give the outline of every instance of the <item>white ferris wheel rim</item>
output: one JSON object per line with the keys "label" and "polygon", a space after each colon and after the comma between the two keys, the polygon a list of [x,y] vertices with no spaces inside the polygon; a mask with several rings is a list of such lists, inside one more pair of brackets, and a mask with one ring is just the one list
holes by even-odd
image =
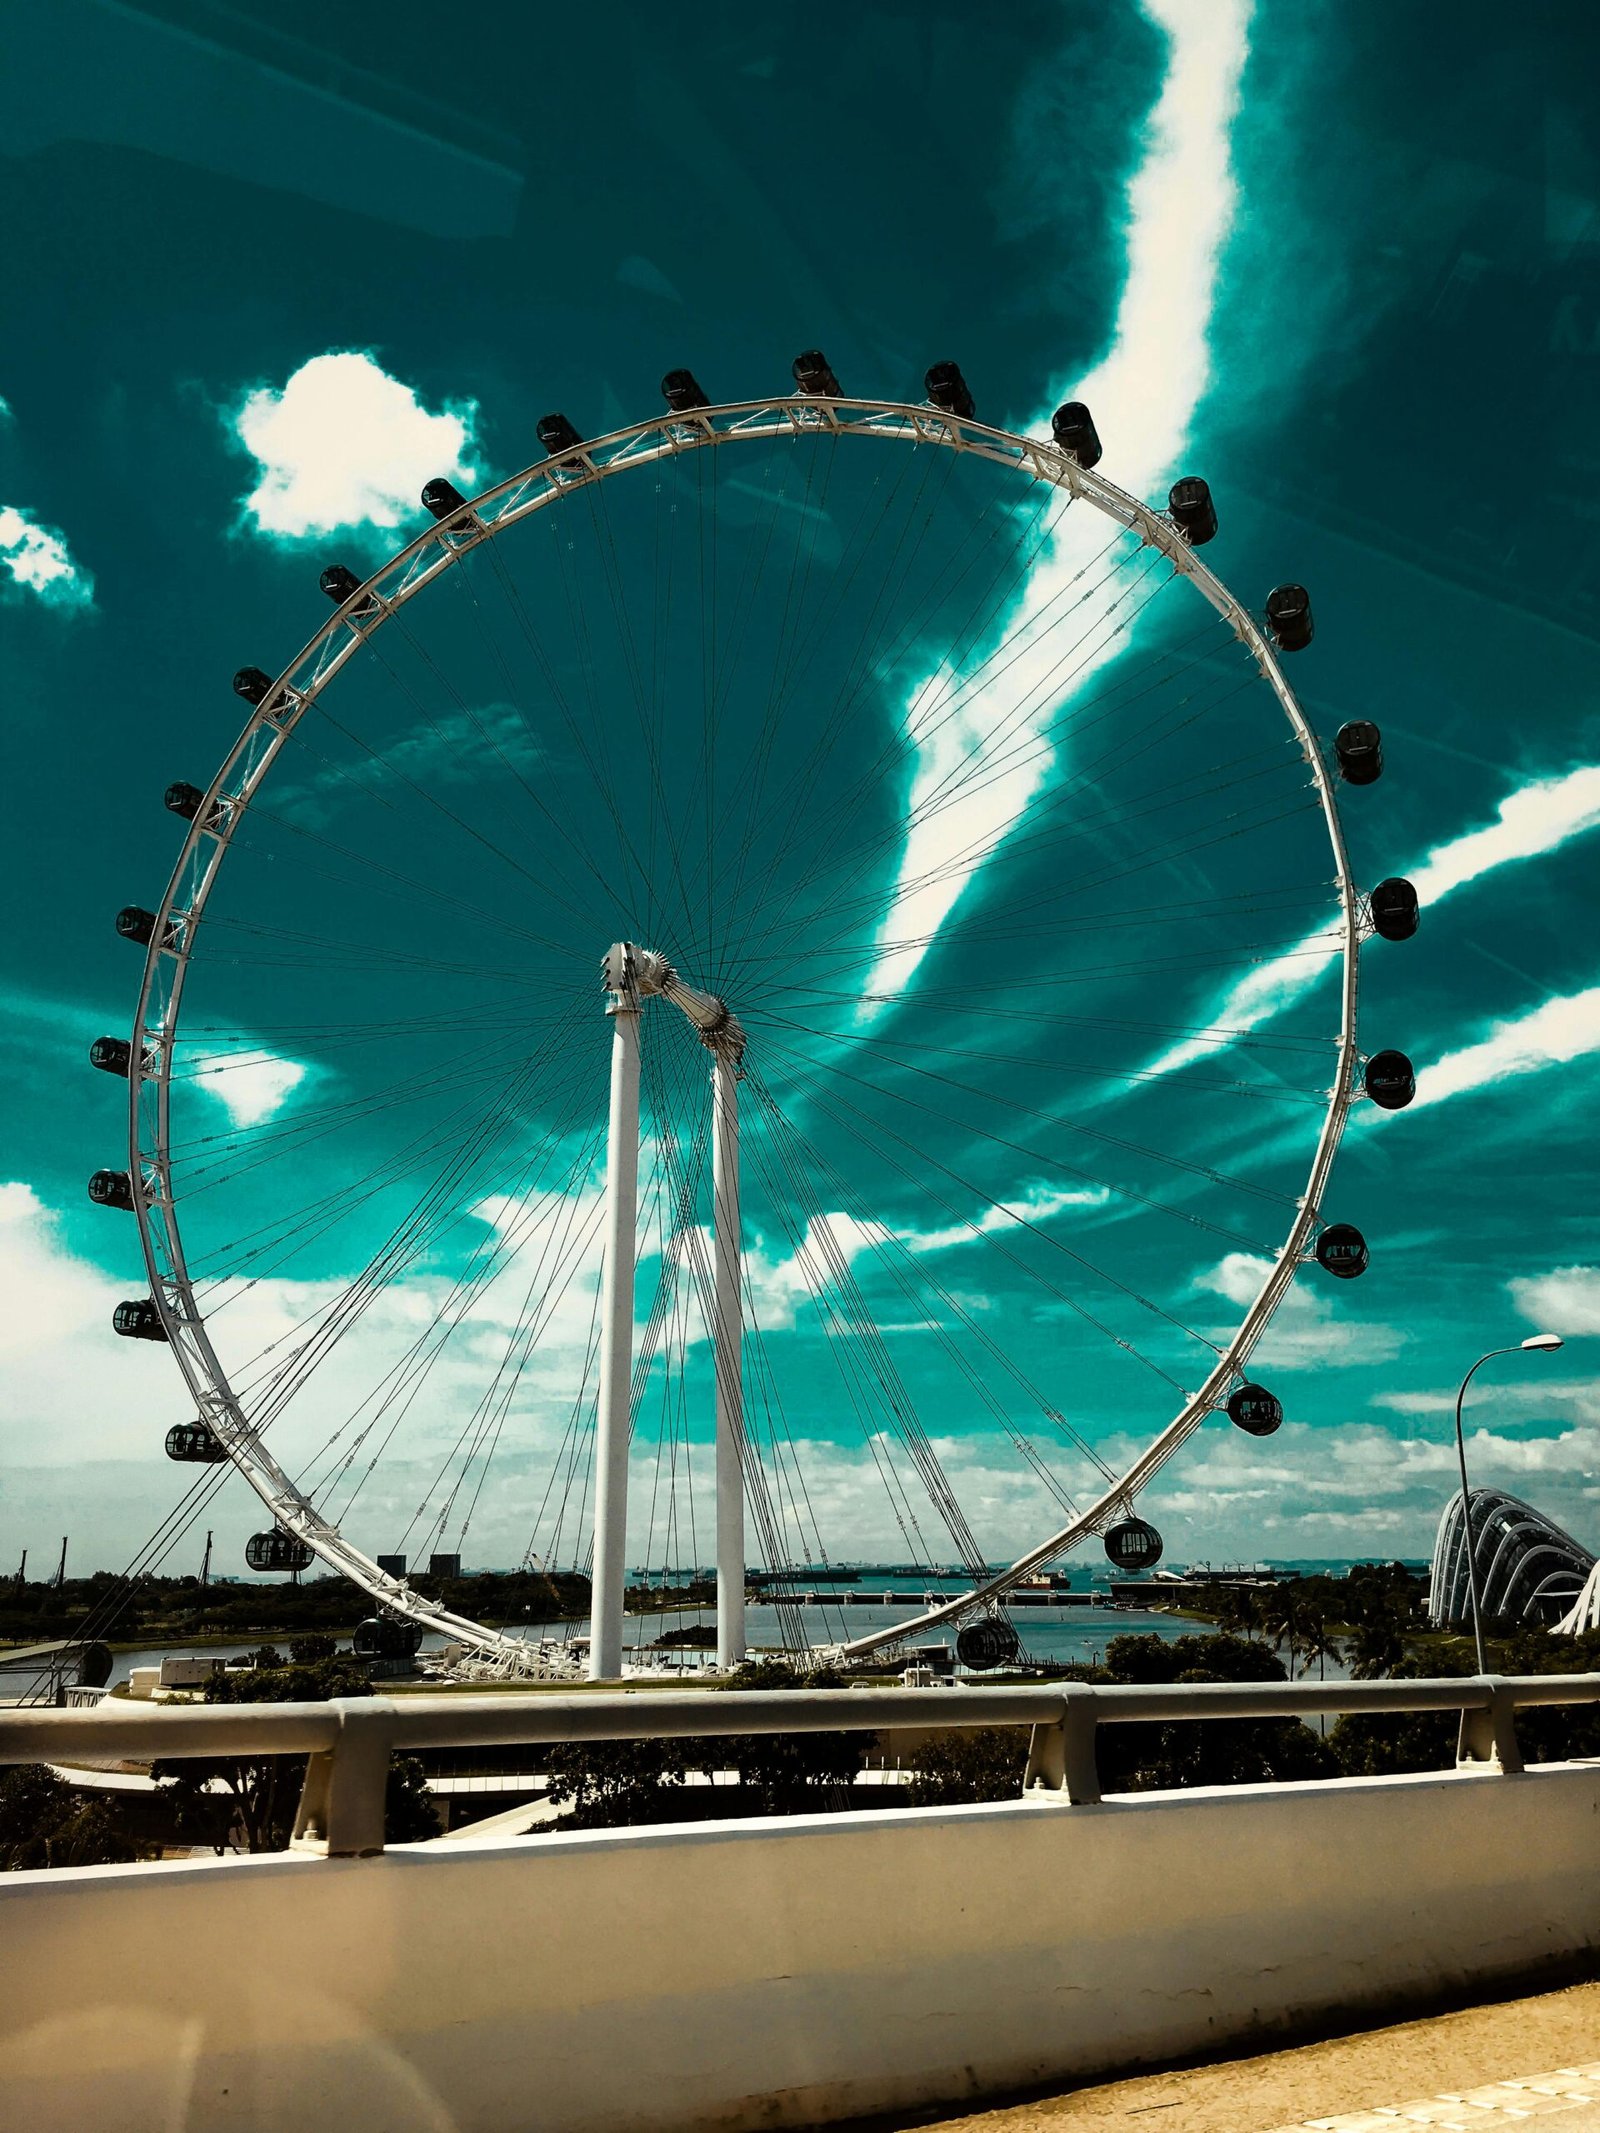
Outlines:
{"label": "white ferris wheel rim", "polygon": [[1311,772],[1333,859],[1340,906],[1341,1001],[1336,1070],[1305,1188],[1288,1236],[1232,1337],[1203,1383],[1114,1483],[1081,1513],[990,1578],[915,1617],[842,1644],[840,1656],[857,1658],[994,1603],[1019,1580],[1129,1512],[1139,1492],[1227,1396],[1313,1244],[1336,1149],[1356,1095],[1358,975],[1362,920],[1331,777],[1319,745],[1261,624],[1196,554],[1171,518],[1084,467],[1051,441],[1028,438],[924,404],[798,395],[670,413],[564,450],[499,482],[425,530],[360,585],[272,682],[215,775],[189,827],[149,938],[128,1060],[130,1184],[153,1301],[198,1413],[279,1526],[388,1611],[460,1642],[514,1672],[527,1658],[524,1642],[439,1606],[357,1548],[310,1502],[265,1446],[215,1352],[188,1271],[171,1183],[170,1104],[172,1052],[193,940],[232,837],[290,732],[336,674],[390,618],[457,561],[508,527],[616,475],[708,447],[789,437],[864,436],[973,454],[1084,501],[1166,556],[1245,643],[1288,721]]}

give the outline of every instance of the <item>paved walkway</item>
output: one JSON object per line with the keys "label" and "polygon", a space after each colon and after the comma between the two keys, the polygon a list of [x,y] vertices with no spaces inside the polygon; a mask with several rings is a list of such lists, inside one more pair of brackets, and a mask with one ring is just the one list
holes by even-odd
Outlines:
{"label": "paved walkway", "polygon": [[1159,2133],[1392,2133],[1398,2128],[1476,2129],[1488,2133],[1533,2119],[1550,2122],[1552,2133],[1600,2133],[1600,1983],[1359,2033],[1306,2047],[1075,2090],[1055,2097],[940,2121],[931,2133],[1087,2133],[1097,2128]]}
{"label": "paved walkway", "polygon": [[1558,2069],[1540,2076],[1489,2084],[1464,2092],[1446,2092],[1394,2106],[1299,2121],[1295,2126],[1274,2129],[1274,2133],[1394,2133],[1394,2129],[1421,2125],[1463,2133],[1486,2133],[1537,2117],[1561,2120],[1559,2133],[1600,2133],[1600,2060],[1590,2065]]}

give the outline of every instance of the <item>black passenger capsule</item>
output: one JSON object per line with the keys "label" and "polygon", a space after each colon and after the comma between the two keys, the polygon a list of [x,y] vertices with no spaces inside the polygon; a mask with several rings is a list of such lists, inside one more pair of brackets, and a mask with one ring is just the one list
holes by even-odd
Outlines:
{"label": "black passenger capsule", "polygon": [[341,605],[360,589],[361,579],[347,566],[340,563],[327,565],[320,574],[319,584],[321,591],[336,604]]}
{"label": "black passenger capsule", "polygon": [[1368,1265],[1368,1249],[1362,1233],[1351,1224],[1332,1224],[1319,1234],[1315,1249],[1316,1260],[1326,1271],[1340,1279],[1353,1279],[1364,1273]]}
{"label": "black passenger capsule", "polygon": [[692,372],[687,369],[675,369],[666,373],[661,382],[661,391],[668,407],[673,413],[684,413],[697,409],[708,407],[711,403]]}
{"label": "black passenger capsule", "polygon": [[1153,1568],[1161,1559],[1164,1549],[1162,1537],[1154,1526],[1139,1518],[1130,1518],[1112,1526],[1104,1535],[1105,1553],[1114,1566],[1125,1571]]}
{"label": "black passenger capsule", "polygon": [[1384,761],[1380,729],[1373,721],[1361,719],[1347,722],[1339,728],[1335,738],[1335,752],[1341,776],[1347,783],[1357,786],[1371,785],[1382,775]]}
{"label": "black passenger capsule", "polygon": [[108,1684],[114,1665],[114,1657],[109,1646],[97,1640],[81,1645],[78,1664],[78,1682],[82,1685],[102,1689]]}
{"label": "black passenger capsule", "polygon": [[92,1066],[106,1072],[126,1077],[129,1073],[131,1061],[131,1045],[125,1040],[110,1036],[102,1036],[93,1040],[89,1049],[89,1059]]}
{"label": "black passenger capsule", "polygon": [[803,352],[793,360],[792,375],[799,390],[806,395],[836,398],[842,393],[838,380],[822,351],[813,349]]}
{"label": "black passenger capsule", "polygon": [[1389,1111],[1401,1110],[1411,1103],[1416,1093],[1416,1078],[1412,1060],[1399,1050],[1387,1049],[1373,1054],[1366,1064],[1363,1077],[1366,1093],[1379,1108]]}
{"label": "black passenger capsule", "polygon": [[245,1557],[248,1568],[258,1571],[286,1571],[297,1573],[309,1567],[313,1559],[312,1550],[298,1536],[279,1528],[253,1535],[246,1542]]}
{"label": "black passenger capsule", "polygon": [[165,1434],[165,1453],[169,1459],[184,1463],[221,1463],[228,1457],[225,1449],[206,1424],[196,1421],[172,1425]]}
{"label": "black passenger capsule", "polygon": [[1274,588],[1267,596],[1265,610],[1268,627],[1279,650],[1289,652],[1306,648],[1313,639],[1314,625],[1309,594],[1303,586],[1289,584]]}
{"label": "black passenger capsule", "polygon": [[187,820],[193,820],[198,814],[204,798],[201,788],[186,781],[175,781],[167,787],[163,797],[163,804],[167,810]]}
{"label": "black passenger capsule", "polygon": [[258,667],[250,666],[238,670],[233,678],[232,686],[235,694],[254,705],[258,706],[265,701],[272,688],[272,678]]}
{"label": "black passenger capsule", "polygon": [[1085,403],[1074,401],[1059,406],[1052,418],[1052,433],[1059,448],[1083,468],[1092,469],[1102,457],[1102,446],[1089,409]]}
{"label": "black passenger capsule", "polygon": [[120,937],[142,945],[147,945],[154,933],[156,918],[154,913],[142,907],[128,906],[119,910],[115,920],[115,930]]}
{"label": "black passenger capsule", "polygon": [[1231,1422],[1254,1437],[1266,1437],[1276,1432],[1283,1421],[1282,1405],[1276,1396],[1259,1384],[1247,1382],[1234,1389],[1226,1405]]}
{"label": "black passenger capsule", "polygon": [[1020,1641],[1012,1624],[1000,1616],[984,1616],[963,1626],[957,1635],[957,1657],[962,1666],[974,1671],[987,1671],[1015,1660],[1020,1654]]}
{"label": "black passenger capsule", "polygon": [[360,1622],[352,1637],[352,1649],[358,1657],[375,1658],[413,1657],[420,1648],[424,1632],[421,1625],[404,1619],[384,1616],[376,1616]]}
{"label": "black passenger capsule", "polygon": [[925,374],[925,390],[928,401],[940,410],[962,419],[975,418],[975,404],[970,390],[958,365],[952,361],[942,361],[931,366]]}
{"label": "black passenger capsule", "polygon": [[164,1343],[168,1338],[155,1302],[149,1298],[119,1301],[112,1315],[113,1331],[125,1337]]}
{"label": "black passenger capsule", "polygon": [[537,436],[547,455],[554,456],[579,447],[584,441],[576,427],[564,413],[556,412],[542,417],[537,425]]}
{"label": "black passenger capsule", "polygon": [[1369,896],[1369,905],[1374,931],[1387,940],[1408,940],[1416,933],[1419,921],[1419,901],[1413,883],[1402,877],[1391,877],[1377,883]]}
{"label": "black passenger capsule", "polygon": [[439,476],[426,483],[420,494],[420,500],[427,511],[437,520],[442,522],[452,519],[465,508],[465,499],[448,479]]}
{"label": "black passenger capsule", "polygon": [[128,1172],[100,1169],[91,1175],[87,1188],[89,1200],[97,1205],[131,1211],[134,1205],[130,1178]]}
{"label": "black passenger capsule", "polygon": [[1176,526],[1191,547],[1203,545],[1211,540],[1218,532],[1218,519],[1209,484],[1201,477],[1182,477],[1169,490],[1168,511]]}

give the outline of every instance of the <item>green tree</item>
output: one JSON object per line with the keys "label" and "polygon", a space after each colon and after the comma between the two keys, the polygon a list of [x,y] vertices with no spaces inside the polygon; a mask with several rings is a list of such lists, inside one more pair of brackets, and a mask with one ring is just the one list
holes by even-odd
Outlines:
{"label": "green tree", "polygon": [[[1189,1721],[1179,1724],[1110,1724],[1097,1729],[1097,1764],[1103,1790],[1120,1792],[1320,1778],[1337,1774],[1336,1758],[1314,1732],[1295,1719]],[[1166,1640],[1153,1635],[1129,1633],[1111,1639],[1102,1668],[1074,1670],[1074,1677],[1098,1684],[1283,1681],[1285,1668],[1270,1648],[1244,1638],[1199,1634]],[[909,1804],[920,1806],[1018,1797],[1028,1753],[1025,1731],[997,1729],[984,1733],[946,1735],[917,1751]]]}
{"label": "green tree", "polygon": [[[1117,1792],[1301,1780],[1336,1775],[1337,1766],[1326,1745],[1299,1720],[1285,1719],[1188,1721],[1174,1724],[1118,1724],[1099,1728],[1097,1758],[1102,1788]],[[1268,1647],[1231,1636],[1187,1636],[1168,1642],[1152,1635],[1128,1635],[1110,1640],[1102,1679],[1154,1683],[1275,1681],[1286,1678],[1283,1664]]]}
{"label": "green tree", "polygon": [[[712,1736],[663,1741],[565,1743],[546,1751],[550,1801],[571,1806],[565,1827],[588,1828],[643,1825],[682,1816],[687,1803],[682,1792],[687,1771],[736,1770],[737,1784],[717,1790],[714,1806],[720,1816],[797,1813],[846,1806],[865,1753],[866,1735],[830,1732],[762,1735]],[[784,1660],[765,1659],[741,1665],[718,1687],[769,1692],[845,1686],[844,1677],[830,1669],[800,1670]]]}
{"label": "green tree", "polygon": [[578,1829],[636,1826],[671,1819],[686,1769],[685,1743],[677,1740],[639,1740],[633,1741],[559,1743],[546,1750],[547,1798],[554,1805],[571,1805],[563,1826]]}
{"label": "green tree", "polygon": [[1260,1597],[1259,1617],[1275,1651],[1288,1653],[1288,1679],[1294,1679],[1296,1659],[1301,1650],[1305,1605],[1298,1581],[1284,1581]]}
{"label": "green tree", "polygon": [[[214,1810],[207,1787],[219,1781],[231,1799],[233,1816],[249,1852],[281,1851],[289,1842],[306,1767],[304,1756],[267,1755],[255,1757],[192,1758],[156,1761],[151,1772],[167,1788],[174,1805],[176,1830],[196,1841],[216,1843]],[[248,1671],[214,1666],[203,1694],[208,1703],[235,1704],[326,1700],[372,1694],[364,1668],[351,1655],[338,1653],[331,1638],[312,1636],[295,1640],[288,1663],[269,1645],[255,1655],[257,1663]],[[438,1833],[439,1819],[427,1797],[424,1772],[412,1758],[392,1760],[386,1794],[386,1834],[394,1841],[412,1841]],[[312,1650],[321,1656],[295,1657]]]}
{"label": "green tree", "polygon": [[0,1870],[9,1871],[126,1862],[144,1855],[121,1827],[113,1805],[103,1798],[86,1797],[43,1765],[19,1765],[0,1772]]}
{"label": "green tree", "polygon": [[[1460,1720],[1457,1713],[1351,1713],[1341,1716],[1327,1739],[1344,1776],[1391,1775],[1452,1767],[1455,1763]],[[1472,1662],[1449,1652],[1436,1652],[1425,1657],[1403,1656],[1386,1670],[1397,1680],[1468,1674],[1473,1670]]]}
{"label": "green tree", "polygon": [[[738,1769],[743,1812],[771,1814],[812,1811],[849,1804],[849,1790],[862,1768],[868,1737],[861,1733],[829,1732],[736,1736],[705,1745],[708,1757],[721,1750],[721,1761]],[[844,1675],[826,1667],[801,1670],[785,1661],[765,1659],[740,1666],[720,1685],[724,1688],[773,1692],[800,1689],[833,1689],[847,1686]]]}
{"label": "green tree", "polygon": [[1238,1586],[1229,1586],[1214,1589],[1202,1604],[1215,1615],[1220,1629],[1226,1633],[1252,1635],[1261,1627],[1259,1597],[1254,1592]]}
{"label": "green tree", "polygon": [[1399,1621],[1392,1613],[1369,1615],[1357,1625],[1348,1643],[1352,1674],[1357,1679],[1371,1679],[1393,1674],[1406,1658],[1406,1643]]}
{"label": "green tree", "polygon": [[1337,1665],[1345,1656],[1342,1641],[1331,1632],[1327,1615],[1308,1606],[1300,1620],[1300,1648],[1306,1671],[1316,1662],[1319,1680],[1326,1680],[1326,1664],[1330,1659]]}
{"label": "green tree", "polygon": [[933,1807],[1019,1798],[1022,1788],[1028,1753],[1028,1730],[1015,1728],[978,1728],[939,1736],[918,1748],[912,1759],[913,1776],[906,1792],[911,1807]]}
{"label": "green tree", "polygon": [[430,1840],[441,1832],[441,1818],[428,1789],[426,1768],[415,1756],[395,1755],[391,1759],[386,1785],[385,1806],[385,1836],[388,1843],[404,1843]]}

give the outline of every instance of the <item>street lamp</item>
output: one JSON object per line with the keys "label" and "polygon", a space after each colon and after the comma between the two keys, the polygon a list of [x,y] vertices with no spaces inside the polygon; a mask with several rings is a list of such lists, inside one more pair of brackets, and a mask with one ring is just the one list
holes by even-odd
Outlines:
{"label": "street lamp", "polygon": [[1480,1675],[1487,1673],[1473,1532],[1471,1527],[1467,1472],[1462,1419],[1463,1398],[1472,1378],[1484,1362],[1499,1356],[1523,1352],[1552,1352],[1563,1347],[1562,1337],[1551,1333],[1540,1333],[1529,1337],[1516,1346],[1487,1351],[1471,1366],[1461,1384],[1455,1406],[1455,1430],[1461,1481],[1461,1505],[1477,1668]]}

